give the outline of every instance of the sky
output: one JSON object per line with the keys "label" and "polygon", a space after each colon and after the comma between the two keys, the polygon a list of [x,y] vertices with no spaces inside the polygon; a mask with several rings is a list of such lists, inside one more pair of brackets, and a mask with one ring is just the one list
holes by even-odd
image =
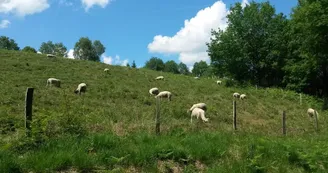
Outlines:
{"label": "sky", "polygon": [[[206,52],[207,46],[204,44],[209,41],[211,29],[225,29],[227,20],[226,17],[230,6],[237,2],[241,2],[244,5],[248,4],[248,0],[137,0],[19,0],[0,0],[0,36],[6,36],[15,40],[18,45],[21,49],[26,46],[30,46],[38,50],[42,42],[52,41],[53,43],[62,42],[68,49],[69,58],[73,58],[73,51],[75,43],[82,37],[87,37],[93,40],[100,40],[106,48],[105,52],[101,57],[101,61],[108,64],[119,65],[131,64],[134,60],[138,67],[144,66],[145,62],[154,56],[161,58],[164,62],[172,59],[178,63],[182,62],[191,68],[194,63],[204,59],[209,64],[210,60]],[[291,13],[291,9],[297,5],[297,0],[269,0],[271,4],[275,7],[277,12],[283,12],[287,17]],[[257,2],[263,2],[267,0],[254,0]]]}

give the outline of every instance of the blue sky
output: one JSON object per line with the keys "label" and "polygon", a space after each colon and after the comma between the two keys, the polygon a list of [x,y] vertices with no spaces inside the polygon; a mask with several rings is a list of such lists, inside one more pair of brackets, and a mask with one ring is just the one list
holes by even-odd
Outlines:
{"label": "blue sky", "polygon": [[[73,49],[75,44],[80,37],[88,37],[92,40],[100,40],[106,48],[106,52],[102,56],[106,63],[115,64],[123,64],[127,62],[131,64],[134,59],[138,67],[143,66],[146,60],[153,56],[157,56],[161,58],[165,61],[170,60],[174,60],[179,63],[181,61],[190,66],[195,62],[202,60],[209,61],[206,51],[205,43],[209,38],[210,28],[225,28],[225,16],[230,5],[236,2],[240,2],[247,3],[246,0],[225,0],[221,1],[209,0],[167,0],[163,1],[155,0],[71,0],[0,0],[0,35],[4,35],[14,39],[20,47],[31,46],[38,49],[42,43],[50,40],[54,42],[61,42],[69,49]],[[277,11],[289,15],[292,7],[296,6],[298,0],[270,0],[270,3],[274,5]],[[258,2],[265,0],[255,0]]]}

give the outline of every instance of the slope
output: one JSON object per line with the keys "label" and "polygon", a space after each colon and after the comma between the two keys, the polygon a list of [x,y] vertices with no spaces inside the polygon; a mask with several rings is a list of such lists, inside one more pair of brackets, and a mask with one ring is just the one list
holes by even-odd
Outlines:
{"label": "slope", "polygon": [[[162,135],[167,136],[173,135],[172,140],[176,139],[173,133],[177,132],[190,135],[194,133],[209,134],[222,134],[222,138],[228,139],[229,134],[232,134],[232,92],[246,93],[247,97],[245,101],[237,100],[237,118],[239,137],[247,134],[251,135],[272,137],[281,136],[281,114],[284,109],[287,114],[287,124],[288,136],[293,137],[303,136],[307,138],[315,133],[313,123],[307,116],[306,111],[309,106],[319,110],[320,117],[319,127],[320,131],[318,138],[327,134],[325,112],[320,111],[320,100],[306,95],[302,95],[302,106],[299,102],[299,94],[290,91],[278,89],[256,89],[252,87],[227,87],[223,85],[217,85],[214,79],[201,78],[197,80],[189,76],[158,72],[145,69],[134,69],[126,67],[108,65],[102,63],[61,58],[48,58],[44,55],[0,50],[0,116],[2,133],[0,143],[13,145],[24,136],[24,104],[26,87],[35,87],[33,105],[33,132],[35,136],[39,136],[39,140],[50,140],[68,135],[92,136],[102,134],[110,134],[114,136],[130,136],[137,133],[152,135],[154,132],[155,98],[149,95],[148,90],[153,87],[158,87],[161,91],[165,90],[173,92],[172,102],[161,100],[161,129]],[[196,122],[190,124],[190,116],[187,111],[193,103],[204,102],[209,106],[205,116],[210,118],[208,123]],[[61,88],[46,87],[46,79],[54,76],[62,81]],[[73,92],[80,82],[85,82],[87,86],[87,92],[81,96],[77,95]],[[162,74],[166,79],[160,82],[153,79]],[[104,68],[110,68],[110,73],[104,73]]]}

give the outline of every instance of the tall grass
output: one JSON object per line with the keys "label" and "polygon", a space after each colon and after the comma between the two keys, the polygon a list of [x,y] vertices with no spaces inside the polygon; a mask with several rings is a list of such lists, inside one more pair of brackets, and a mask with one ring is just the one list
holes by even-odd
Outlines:
{"label": "tall grass", "polygon": [[312,140],[308,137],[301,138],[295,137],[288,138],[278,137],[267,137],[256,135],[236,134],[213,132],[177,133],[167,135],[157,136],[153,134],[139,132],[137,133],[128,135],[123,138],[113,134],[97,134],[84,137],[64,137],[56,139],[52,139],[36,148],[27,149],[22,153],[18,152],[15,144],[10,148],[0,150],[0,159],[1,157],[0,169],[4,172],[16,171],[25,172],[31,171],[36,172],[54,171],[65,170],[69,168],[73,168],[79,171],[104,170],[111,170],[117,168],[127,168],[132,166],[141,171],[156,168],[160,162],[166,162],[173,161],[177,167],[184,169],[188,168],[195,172],[200,171],[202,165],[206,165],[205,170],[209,172],[275,172],[299,172],[308,171],[313,172],[326,170],[328,165],[327,138],[318,139],[317,141]]}

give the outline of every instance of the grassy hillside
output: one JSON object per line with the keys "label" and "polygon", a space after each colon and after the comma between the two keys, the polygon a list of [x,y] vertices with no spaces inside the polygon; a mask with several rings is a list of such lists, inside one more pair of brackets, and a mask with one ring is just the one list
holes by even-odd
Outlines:
{"label": "grassy hillside", "polygon": [[[41,172],[65,170],[72,171],[102,171],[109,170],[137,172],[171,171],[198,172],[245,172],[249,171],[282,172],[327,171],[328,165],[326,116],[320,108],[322,101],[303,94],[302,106],[299,102],[299,94],[279,89],[256,89],[252,87],[228,87],[216,85],[215,79],[201,78],[197,81],[192,77],[152,71],[144,69],[134,69],[87,61],[60,58],[50,59],[43,55],[0,50],[0,131],[0,166],[1,172],[15,171],[20,172]],[[149,95],[148,90],[153,87],[158,87],[161,91],[166,90],[173,92],[172,101],[162,100],[161,105],[161,136],[154,136],[155,97]],[[31,139],[24,137],[24,103],[26,87],[34,87],[33,114],[33,135]],[[190,124],[190,116],[187,111],[193,103],[204,102],[209,106],[205,116],[210,118],[208,123],[196,122]],[[233,133],[232,126],[232,92],[247,93],[247,101],[237,101],[238,131]],[[307,116],[306,111],[309,106],[318,109],[320,115],[319,132],[315,132],[313,123]],[[281,114],[284,109],[287,114],[287,137],[281,137]],[[62,88],[46,87],[46,79],[54,76],[62,81]],[[79,96],[73,92],[80,82],[85,82],[88,88],[86,94]],[[162,74],[166,79],[160,82],[153,79]],[[110,68],[110,74],[103,73],[104,68]],[[125,157],[121,161],[114,158]]]}

